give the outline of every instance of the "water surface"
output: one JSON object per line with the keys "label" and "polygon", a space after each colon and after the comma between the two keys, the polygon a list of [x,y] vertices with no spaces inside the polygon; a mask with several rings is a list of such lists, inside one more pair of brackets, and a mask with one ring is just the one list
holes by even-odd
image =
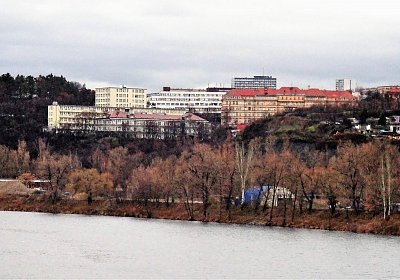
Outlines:
{"label": "water surface", "polygon": [[159,220],[149,220],[129,218],[13,212],[0,212],[0,278],[400,278],[400,238],[314,230],[289,229],[252,226],[225,225]]}

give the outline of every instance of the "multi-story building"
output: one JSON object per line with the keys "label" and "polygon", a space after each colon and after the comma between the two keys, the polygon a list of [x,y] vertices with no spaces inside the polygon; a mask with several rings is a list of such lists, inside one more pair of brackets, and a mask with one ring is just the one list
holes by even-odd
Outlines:
{"label": "multi-story building", "polygon": [[155,108],[164,109],[175,109],[184,110],[188,112],[199,113],[221,113],[221,104],[222,96],[228,92],[231,88],[218,88],[196,89],[184,89],[176,88],[164,87],[162,91],[158,93],[152,94],[149,102],[151,107]]}
{"label": "multi-story building", "polygon": [[396,93],[400,92],[400,86],[393,85],[391,86],[378,86],[375,90],[380,94]]}
{"label": "multi-story building", "polygon": [[308,89],[304,90],[296,87],[283,87],[279,89],[234,89],[228,92],[222,99],[222,111],[221,120],[222,124],[230,126],[241,124],[247,124],[259,119],[279,113],[292,110],[299,108],[307,108],[313,106],[327,106],[354,105],[357,99],[352,95],[350,91],[334,91],[315,89]]}
{"label": "multi-story building", "polygon": [[233,77],[231,86],[232,88],[241,89],[260,89],[265,88],[276,89],[277,85],[277,79],[271,76],[266,76],[262,75],[264,76],[255,76],[251,78],[249,77]]}
{"label": "multi-story building", "polygon": [[48,128],[54,131],[60,132],[103,133],[123,133],[133,138],[146,139],[174,139],[188,136],[203,139],[209,138],[211,130],[211,126],[209,122],[202,118],[191,113],[172,114],[143,112],[138,112],[130,113],[123,111],[111,111],[100,113],[93,111],[93,114],[78,114],[73,118],[69,118],[65,119],[56,126]]}
{"label": "multi-story building", "polygon": [[[117,107],[84,106],[76,105],[60,105],[56,102],[53,102],[53,104],[48,106],[48,129],[57,129],[66,128],[86,118],[87,119],[98,118],[103,116],[107,114],[108,112],[121,110],[121,108]],[[183,110],[167,109],[145,108],[126,108],[122,110],[127,113],[159,114],[180,115],[184,114],[186,112]]]}
{"label": "multi-story building", "polygon": [[129,108],[135,107],[136,108],[143,108],[147,107],[147,96],[146,89],[140,88],[134,88],[123,86],[119,87],[107,87],[95,88],[95,105],[99,107]]}
{"label": "multi-story building", "polygon": [[350,90],[351,91],[355,91],[355,89],[356,85],[354,81],[350,79],[336,79],[336,91],[346,91]]}

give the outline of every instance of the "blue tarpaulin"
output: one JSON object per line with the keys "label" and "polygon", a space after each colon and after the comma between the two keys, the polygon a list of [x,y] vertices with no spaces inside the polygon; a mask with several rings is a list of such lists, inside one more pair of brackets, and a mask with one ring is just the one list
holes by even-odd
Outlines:
{"label": "blue tarpaulin", "polygon": [[[252,187],[248,189],[245,191],[244,200],[245,203],[249,203],[253,200],[261,199],[262,197],[263,192],[265,192],[271,187],[267,186],[261,186],[263,187],[255,186],[257,187]],[[261,194],[260,192],[261,189]],[[260,198],[259,196],[260,194]]]}

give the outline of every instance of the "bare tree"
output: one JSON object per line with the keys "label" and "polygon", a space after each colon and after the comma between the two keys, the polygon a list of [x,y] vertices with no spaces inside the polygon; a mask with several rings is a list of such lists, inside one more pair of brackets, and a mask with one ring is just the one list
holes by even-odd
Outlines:
{"label": "bare tree", "polygon": [[380,147],[381,152],[380,159],[380,166],[379,170],[380,178],[380,190],[383,207],[383,217],[386,221],[391,215],[392,195],[394,191],[394,187],[398,182],[399,170],[398,163],[400,159],[399,151],[393,146],[387,143],[383,143]]}
{"label": "bare tree", "polygon": [[5,146],[0,145],[0,177],[13,177],[17,176],[18,172],[18,166],[16,152],[12,150]]}
{"label": "bare tree", "polygon": [[103,198],[108,196],[112,189],[112,182],[109,174],[105,173],[101,174],[95,169],[84,169],[78,168],[69,173],[68,179],[67,190],[71,191],[73,194],[82,193],[86,193],[88,200],[89,205],[95,196],[103,197]]}
{"label": "bare tree", "polygon": [[253,149],[252,145],[248,145],[250,146],[246,148],[243,142],[241,143],[236,143],[235,149],[236,151],[236,165],[237,173],[239,177],[241,194],[241,204],[243,208],[245,201],[245,192],[247,187],[248,179],[249,181],[250,169],[251,168],[253,161]]}
{"label": "bare tree", "polygon": [[196,180],[201,194],[203,207],[203,215],[206,220],[208,219],[208,209],[211,203],[210,198],[211,193],[213,188],[217,182],[218,178],[218,174],[217,169],[215,166],[214,156],[214,152],[208,145],[202,144],[194,144],[193,151],[190,156],[188,160],[188,169],[193,175]]}
{"label": "bare tree", "polygon": [[[254,160],[253,167],[252,165],[251,171],[250,180],[255,186],[259,187],[259,190],[255,206],[255,210],[257,210],[260,204],[262,199],[264,200],[263,211],[267,211],[266,210],[268,206],[268,201],[270,192],[268,191],[269,186],[268,185],[270,178],[270,174],[267,172],[268,168],[268,160],[267,162],[268,154],[259,154]],[[264,190],[264,186],[266,186],[268,190]]]}
{"label": "bare tree", "polygon": [[175,198],[176,194],[176,166],[177,160],[176,156],[171,155],[167,159],[158,161],[158,170],[160,181],[159,183],[162,189],[162,195],[164,198],[167,207],[169,207],[170,203],[174,203]]}
{"label": "bare tree", "polygon": [[106,166],[106,171],[112,175],[113,181],[115,198],[117,202],[120,202],[126,197],[127,183],[132,170],[128,149],[122,147],[118,147],[109,151],[108,154]]}
{"label": "bare tree", "polygon": [[176,171],[175,176],[178,189],[178,193],[180,194],[180,197],[183,201],[189,220],[195,220],[194,213],[195,208],[194,199],[197,194],[196,183],[195,179],[192,173],[188,167],[188,161],[190,156],[189,153],[185,151],[178,160],[176,164]]}
{"label": "bare tree", "polygon": [[30,161],[30,157],[29,152],[27,148],[27,145],[25,141],[18,141],[18,145],[16,153],[17,161],[17,171],[18,175],[20,175],[29,171],[30,165],[29,167]]}
{"label": "bare tree", "polygon": [[[268,154],[267,163],[267,172],[269,175],[269,186],[271,186],[272,190],[272,200],[270,209],[269,213],[269,217],[268,224],[272,224],[273,212],[274,208],[277,203],[277,194],[278,188],[282,187],[281,186],[281,182],[283,178],[284,174],[284,163],[281,161],[280,154],[274,151],[272,151]],[[268,190],[271,191],[271,189]]]}
{"label": "bare tree", "polygon": [[143,165],[133,170],[130,178],[129,191],[132,197],[132,200],[143,206],[146,211],[148,218],[152,217],[152,201],[158,197],[158,189],[157,174],[155,174],[155,168],[151,166],[149,167],[144,167]]}
{"label": "bare tree", "polygon": [[234,191],[235,191],[235,179],[236,169],[234,147],[232,139],[228,138],[222,146],[216,151],[214,159],[215,163],[215,167],[218,175],[217,182],[218,187],[219,203],[219,220],[221,221],[222,217],[222,213],[224,198],[226,201],[226,209],[228,212],[228,221],[232,220],[231,219],[231,209]]}
{"label": "bare tree", "polygon": [[39,155],[36,161],[36,169],[37,173],[40,177],[49,181],[50,191],[50,195],[52,203],[55,203],[59,198],[60,193],[64,190],[66,185],[69,173],[76,168],[80,166],[80,163],[77,156],[72,154],[64,155],[60,155],[55,153],[51,153],[49,148],[45,142],[41,139],[39,139]]}
{"label": "bare tree", "polygon": [[356,146],[350,143],[343,143],[338,147],[338,151],[336,155],[332,158],[330,163],[333,168],[337,173],[337,178],[344,188],[348,190],[351,203],[351,207],[358,213],[361,208],[361,202],[363,198],[364,193],[365,181],[363,160],[366,155],[360,146]]}

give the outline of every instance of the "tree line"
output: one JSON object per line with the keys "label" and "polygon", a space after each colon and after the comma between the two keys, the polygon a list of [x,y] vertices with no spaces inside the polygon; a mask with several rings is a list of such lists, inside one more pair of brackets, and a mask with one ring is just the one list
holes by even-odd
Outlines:
{"label": "tree line", "polygon": [[[271,223],[276,214],[283,215],[283,223],[296,218],[296,214],[314,210],[316,205],[329,210],[333,217],[340,207],[348,207],[357,214],[361,211],[370,211],[376,214],[381,213],[384,219],[388,219],[392,213],[392,206],[399,198],[400,153],[396,147],[385,141],[378,140],[357,145],[350,142],[341,142],[335,153],[331,154],[306,147],[302,150],[296,150],[287,142],[277,142],[273,137],[257,138],[247,144],[228,138],[223,144],[214,146],[202,143],[197,143],[182,150],[179,154],[149,159],[146,154],[140,152],[132,153],[125,147],[118,147],[107,150],[95,149],[90,156],[89,163],[83,168],[81,160],[75,153],[60,154],[52,150],[44,140],[38,139],[38,156],[32,159],[24,141],[20,141],[16,150],[0,145],[0,177],[19,177],[24,182],[29,181],[29,176],[48,180],[48,197],[53,202],[58,201],[67,190],[74,197],[84,197],[90,203],[93,199],[110,200],[120,203],[129,202],[143,206],[151,217],[153,208],[162,205],[169,207],[177,203],[183,204],[189,220],[194,220],[196,206],[201,205],[203,219],[208,220],[210,208],[217,209],[220,219],[225,214],[229,219],[233,207],[266,213],[267,222]],[[245,201],[245,193],[250,189],[255,189],[259,191],[252,201]]]}
{"label": "tree line", "polygon": [[56,101],[61,104],[94,105],[94,91],[88,89],[83,85],[76,82],[67,81],[65,77],[51,74],[45,76],[39,75],[38,77],[19,75],[14,77],[8,73],[0,76],[0,144],[10,147],[16,148],[18,140],[25,140],[28,144],[28,148],[32,151],[33,143],[40,137],[45,137],[45,133],[42,132],[43,127],[47,126],[47,106]]}

